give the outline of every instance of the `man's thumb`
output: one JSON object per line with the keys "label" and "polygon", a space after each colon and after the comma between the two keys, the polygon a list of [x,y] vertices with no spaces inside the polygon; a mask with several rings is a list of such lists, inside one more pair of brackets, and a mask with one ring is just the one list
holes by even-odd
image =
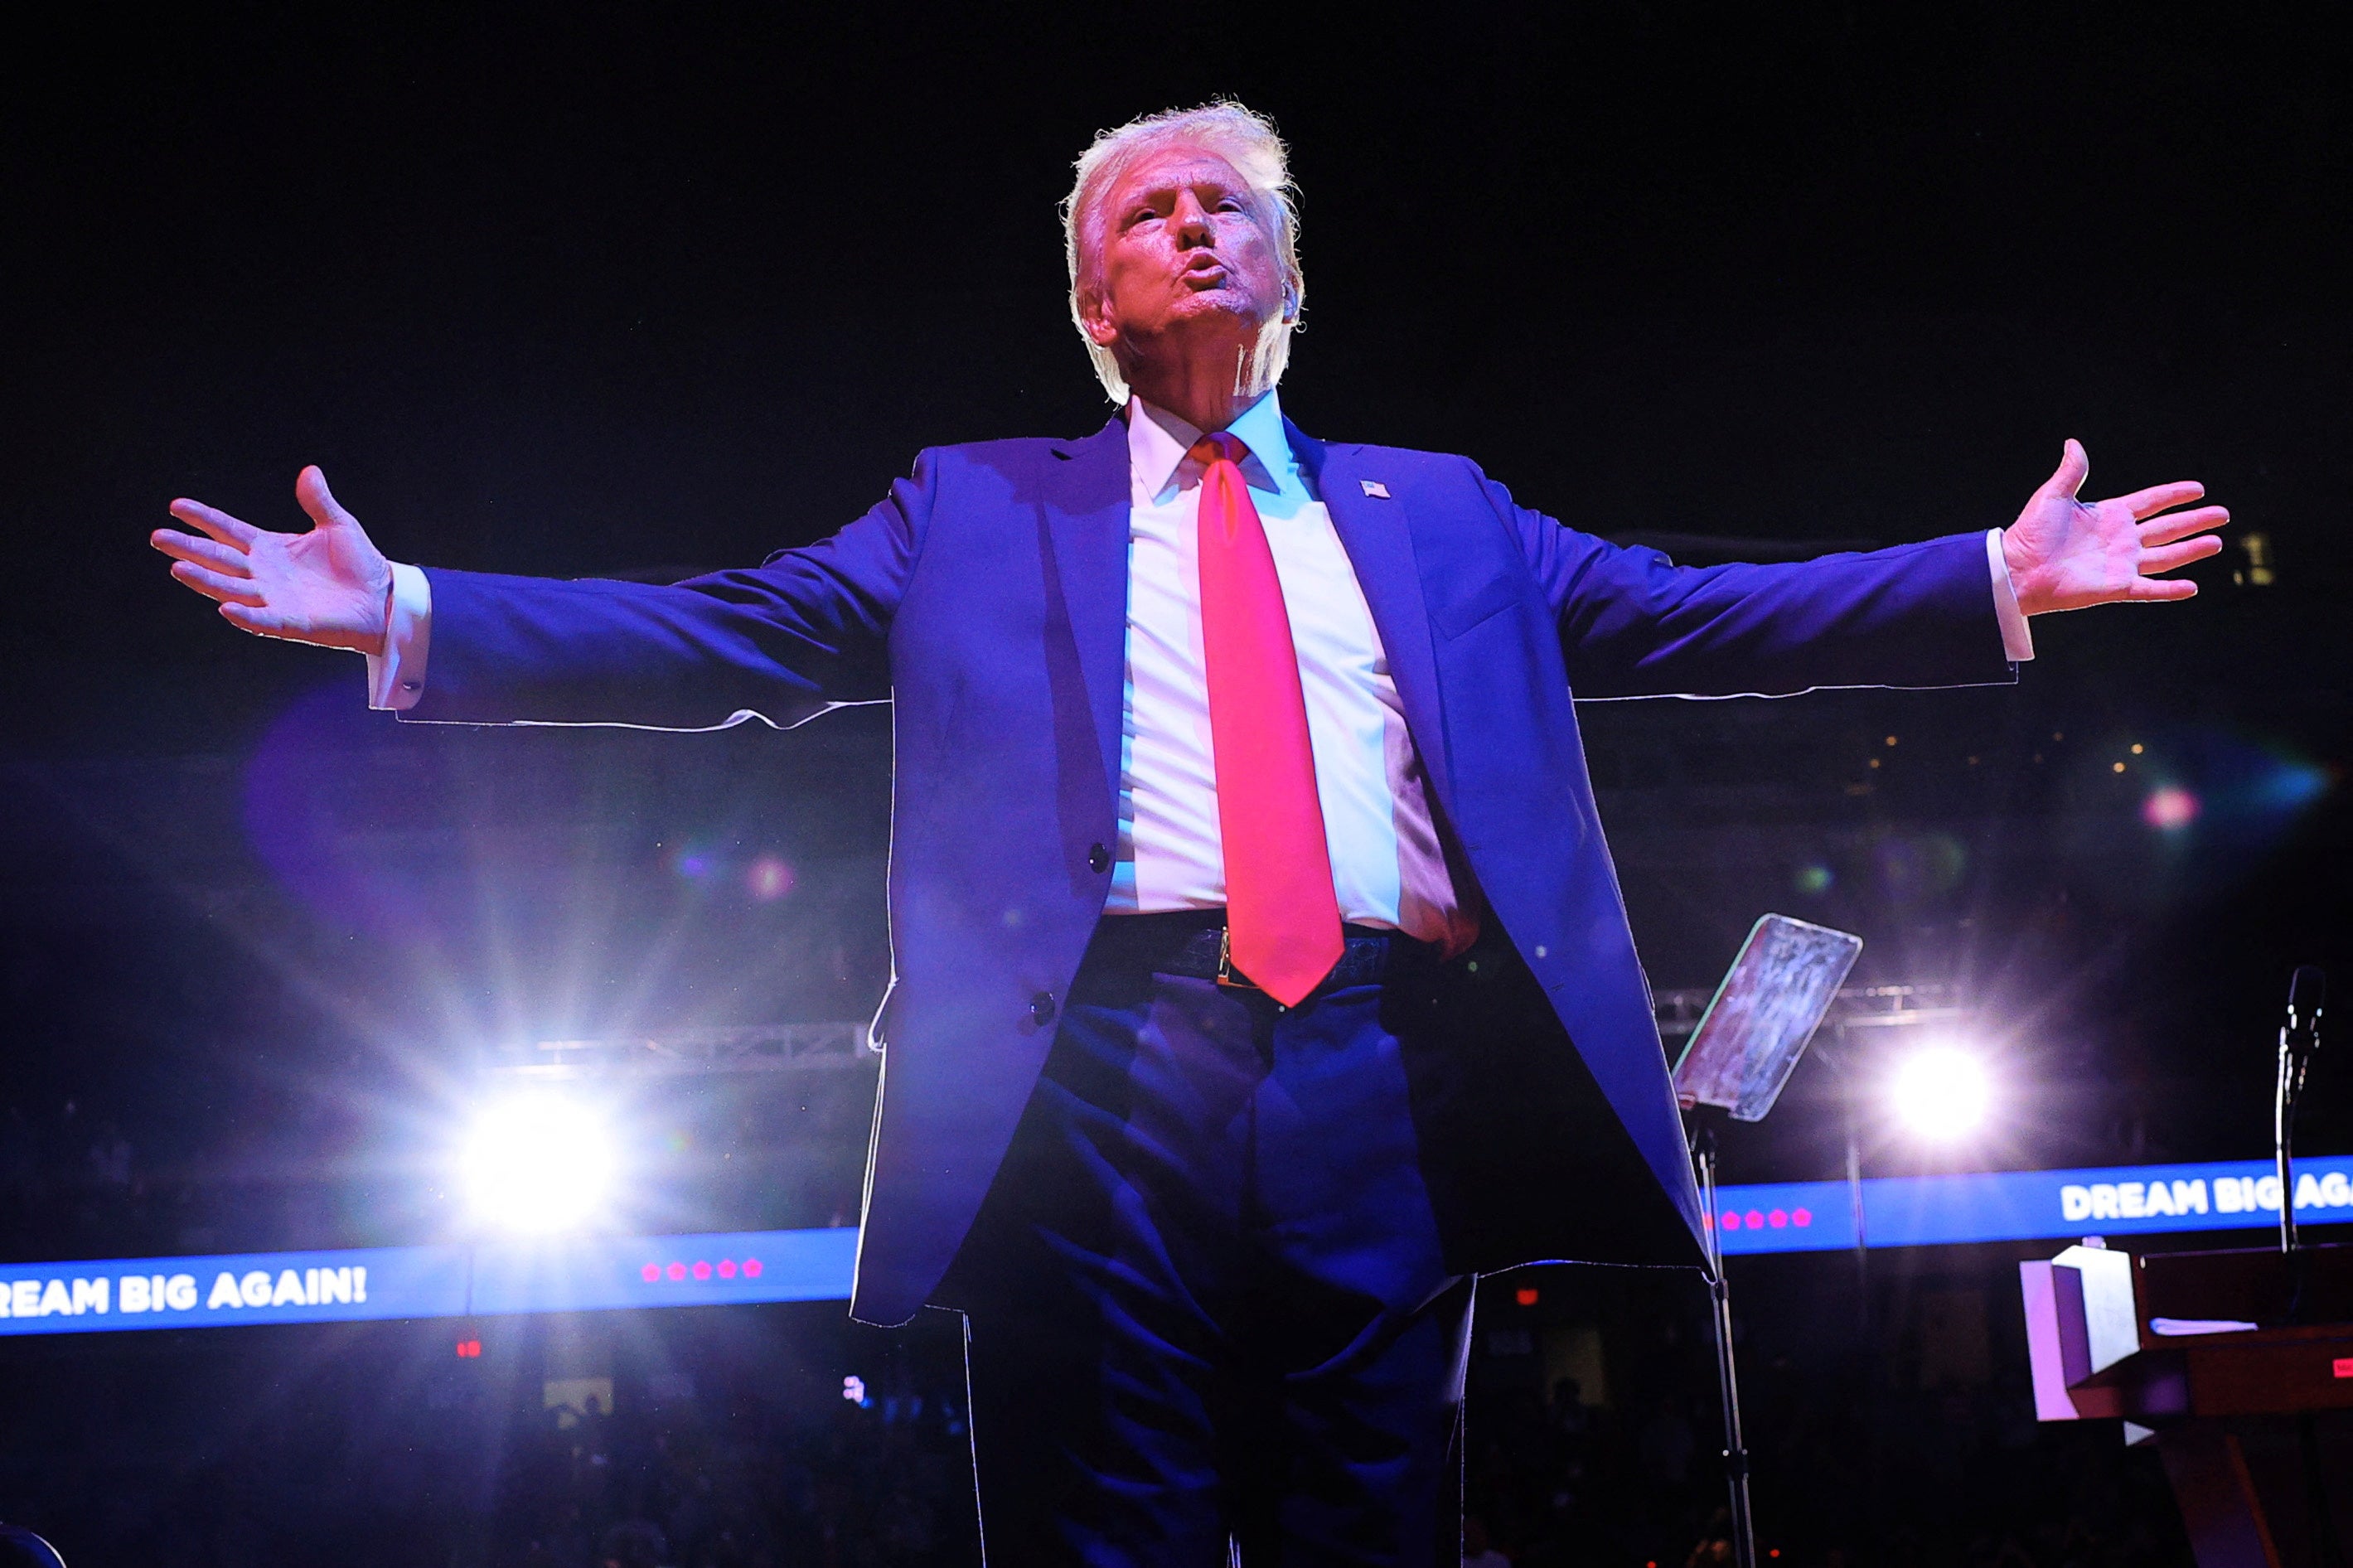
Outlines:
{"label": "man's thumb", "polygon": [[2066,440],[2059,466],[2043,488],[2047,493],[2071,500],[2076,497],[2089,472],[2088,456],[2080,442],[2071,437]]}
{"label": "man's thumb", "polygon": [[305,467],[298,478],[295,495],[303,510],[319,527],[355,526],[356,520],[335,500],[320,468],[314,465]]}

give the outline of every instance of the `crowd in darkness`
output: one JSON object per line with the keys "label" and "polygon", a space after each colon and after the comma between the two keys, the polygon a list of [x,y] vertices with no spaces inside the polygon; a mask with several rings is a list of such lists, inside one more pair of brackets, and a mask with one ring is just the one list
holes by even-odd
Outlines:
{"label": "crowd in darkness", "polygon": [[[881,1338],[845,1329],[837,1305],[668,1315],[661,1326],[608,1319],[640,1347],[658,1335],[691,1371],[621,1374],[595,1394],[563,1398],[541,1378],[541,1323],[395,1324],[198,1331],[0,1343],[0,1519],[38,1529],[78,1568],[246,1568],[259,1563],[329,1563],[358,1568],[959,1568],[976,1561],[969,1445],[953,1361],[894,1378],[893,1392],[847,1401],[837,1365],[862,1363],[847,1342],[894,1360]],[[451,1356],[458,1333],[479,1336],[476,1357]]]}
{"label": "crowd in darkness", "polygon": [[[964,1426],[953,1394],[862,1410],[845,1405],[818,1426],[799,1426],[777,1414],[718,1428],[665,1430],[622,1415],[544,1427],[524,1462],[511,1468],[505,1561],[525,1568],[754,1568],[765,1564],[912,1568],[974,1563]],[[2111,1426],[2060,1434],[2037,1429],[2012,1390],[1852,1396],[1846,1389],[1770,1412],[1759,1479],[1769,1562],[1821,1568],[2158,1568],[2188,1560],[2153,1455],[2128,1453]],[[1551,1568],[1658,1563],[1666,1568],[1731,1562],[1710,1403],[1672,1395],[1626,1412],[1586,1405],[1575,1382],[1563,1379],[1547,1396],[1493,1394],[1473,1400],[1466,1471],[1466,1565]]]}
{"label": "crowd in darkness", "polygon": [[[453,1359],[448,1325],[361,1325],[0,1341],[0,1518],[45,1529],[79,1568],[332,1561],[350,1568],[919,1568],[978,1561],[958,1345],[946,1321],[892,1335],[847,1325],[839,1304],[610,1316],[614,1373],[599,1395],[555,1394],[542,1341],[560,1324],[483,1325],[480,1361]],[[1996,1251],[1875,1257],[1867,1315],[1844,1256],[1743,1259],[1735,1270],[1759,1518],[1773,1568],[2150,1568],[2188,1559],[2154,1454],[2125,1448],[2112,1422],[2058,1428],[2034,1422],[2017,1326],[2015,1255]],[[1725,1560],[1716,1401],[1702,1291],[1688,1275],[1552,1268],[1501,1277],[1482,1286],[1465,1424],[1466,1562],[1479,1568],[1681,1568]],[[0,1233],[14,1258],[114,1257],[311,1244],[347,1225],[353,1205],[299,1160],[275,1186],[207,1181],[206,1165],[153,1152],[91,1095],[0,1102]],[[837,1225],[855,1210],[856,1139],[872,1089],[864,1074],[704,1085],[664,1110],[726,1176],[723,1185],[768,1226]],[[1587,1345],[1584,1382],[1560,1373],[1567,1338]],[[632,1373],[627,1346],[651,1339],[667,1348]],[[288,1137],[322,1142],[294,1102]],[[851,1373],[873,1384],[864,1404],[841,1397]],[[744,1131],[782,1125],[798,1142]]]}
{"label": "crowd in darkness", "polygon": [[[1771,1563],[1841,1568],[2157,1568],[2190,1560],[2154,1455],[2126,1451],[2111,1423],[2083,1430],[2038,1428],[2020,1389],[1924,1394],[1838,1386],[1775,1400],[1751,1424],[1760,1544]],[[1714,1400],[1663,1396],[1648,1406],[1619,1411],[1581,1405],[1575,1384],[1561,1384],[1546,1400],[1530,1394],[1472,1403],[1468,1493],[1474,1538],[1465,1562],[1484,1543],[1517,1568],[1616,1564],[1698,1568],[1732,1562]]]}
{"label": "crowd in darkness", "polygon": [[[454,1330],[483,1338],[479,1359],[451,1357],[452,1326],[432,1323],[233,1330],[0,1342],[0,1516],[54,1538],[76,1568],[227,1568],[267,1562],[327,1562],[359,1568],[956,1568],[977,1562],[970,1455],[953,1320],[886,1333],[845,1324],[838,1303],[486,1322]],[[2153,1453],[2125,1448],[2112,1422],[2058,1428],[2035,1423],[2021,1368],[1998,1364],[1981,1380],[1936,1373],[1894,1316],[1867,1358],[1841,1331],[1789,1342],[1785,1322],[1750,1326],[1746,1386],[1761,1531],[1771,1568],[2167,1568],[2189,1559]],[[1556,1268],[1489,1284],[1473,1358],[1465,1431],[1466,1563],[1475,1568],[1697,1568],[1728,1561],[1713,1391],[1700,1311],[1661,1279],[1591,1281]],[[1541,1387],[1503,1285],[1534,1277],[1560,1313],[1597,1321],[1608,1366],[1607,1404],[1567,1377]],[[549,1343],[584,1323],[614,1352],[613,1374],[591,1392],[553,1382]],[[845,1389],[845,1367],[872,1377]]]}
{"label": "crowd in darkness", "polygon": [[[599,1393],[559,1394],[544,1346],[560,1321],[485,1326],[482,1360],[454,1361],[445,1324],[237,1330],[0,1342],[0,1516],[51,1533],[73,1563],[169,1568],[332,1559],[349,1568],[923,1568],[978,1561],[958,1347],[946,1320],[892,1335],[847,1325],[838,1304],[612,1316],[601,1332],[620,1350]],[[1863,1315],[1843,1257],[1746,1260],[1736,1273],[1760,1528],[1774,1568],[2156,1568],[2189,1559],[2154,1454],[2126,1449],[2111,1422],[2054,1428],[2032,1419],[2010,1256],[1919,1255],[1883,1266]],[[1552,1268],[1504,1276],[1482,1286],[1465,1424],[1466,1563],[1477,1568],[1684,1567],[1726,1562],[1715,1389],[1701,1290],[1681,1274]],[[0,1107],[0,1218],[18,1256],[123,1256],[205,1240],[232,1196],[155,1173],[111,1120],[63,1101]],[[826,1224],[848,1167],[780,1188],[778,1221]],[[844,1126],[860,1085],[847,1080],[794,1103]],[[305,1232],[293,1211],[334,1201],[290,1187],[263,1228]],[[1556,1373],[1563,1334],[1588,1343],[1594,1387]],[[863,1371],[873,1382],[861,1403],[843,1398],[843,1376]],[[630,1372],[628,1345],[665,1347]]]}
{"label": "crowd in darkness", "polygon": [[556,1411],[512,1455],[501,1484],[493,1563],[521,1568],[945,1568],[976,1563],[968,1430],[953,1396],[909,1394],[860,1405],[836,1400],[818,1420],[755,1400],[716,1423],[662,1422],[632,1415],[626,1405],[606,1415],[592,1398],[576,1410]]}

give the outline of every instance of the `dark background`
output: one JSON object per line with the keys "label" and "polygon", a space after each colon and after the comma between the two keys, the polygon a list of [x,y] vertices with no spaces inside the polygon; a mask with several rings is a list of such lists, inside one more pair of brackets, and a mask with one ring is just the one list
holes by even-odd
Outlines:
{"label": "dark background", "polygon": [[[0,625],[0,1255],[19,1258],[429,1239],[455,1223],[438,1161],[486,1045],[864,1015],[881,991],[888,711],[844,712],[795,734],[421,733],[363,711],[358,659],[248,640],[171,582],[143,538],[179,494],[291,528],[293,474],[313,461],[392,556],[459,568],[669,577],[814,539],[862,511],[926,444],[1091,429],[1108,414],[1067,320],[1056,203],[1090,134],[1141,111],[1229,93],[1274,116],[1294,146],[1309,290],[1284,407],[1319,436],[1468,452],[1525,501],[1594,532],[1718,536],[1678,547],[1697,561],[1828,542],[1895,542],[2007,522],[2074,435],[2094,457],[2093,494],[2196,477],[2237,521],[2196,602],[2046,619],[2015,689],[1585,707],[1589,752],[1645,962],[1657,986],[1707,986],[1768,908],[1861,931],[1863,979],[1956,985],[2006,1085],[1995,1132],[1937,1161],[1989,1166],[2255,1155],[2267,1148],[2271,1034],[2294,963],[2347,963],[2348,273],[2353,135],[2338,34],[2258,8],[1786,5],[1747,15],[1632,4],[1320,22],[1287,14],[557,7],[313,15],[285,5],[51,16],[16,27],[0,69],[0,486],[10,592]],[[862,1079],[676,1095],[644,1110],[664,1142],[666,1226],[828,1224],[855,1207]],[[1837,1173],[1837,1084],[1808,1066],[1778,1116],[1727,1150],[1734,1178]],[[2353,1091],[2323,1057],[2306,1144],[2346,1147]],[[2196,794],[2199,820],[2168,832],[2139,815],[2159,784]],[[1873,1131],[1873,1170],[1931,1159]]]}

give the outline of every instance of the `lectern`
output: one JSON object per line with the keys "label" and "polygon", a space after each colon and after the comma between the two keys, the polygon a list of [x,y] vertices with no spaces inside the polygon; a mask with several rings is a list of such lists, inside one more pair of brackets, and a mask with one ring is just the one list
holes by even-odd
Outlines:
{"label": "lectern", "polygon": [[2353,1246],[2305,1247],[2292,1256],[2273,1248],[2136,1255],[2082,1245],[2021,1268],[2037,1415],[2044,1421],[2122,1417],[2126,1442],[2155,1444],[2201,1568],[2339,1568],[2348,1506],[2353,1504]]}

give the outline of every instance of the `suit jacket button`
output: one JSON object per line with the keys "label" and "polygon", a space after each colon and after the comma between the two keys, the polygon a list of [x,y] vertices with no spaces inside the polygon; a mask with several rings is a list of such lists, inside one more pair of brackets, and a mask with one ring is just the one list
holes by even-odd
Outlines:
{"label": "suit jacket button", "polygon": [[1041,1026],[1050,1024],[1056,1016],[1056,999],[1050,992],[1039,992],[1033,996],[1029,1005],[1029,1013],[1034,1022]]}
{"label": "suit jacket button", "polygon": [[1112,857],[1108,848],[1100,842],[1092,845],[1088,850],[1087,862],[1090,869],[1098,874],[1106,871],[1112,864]]}

